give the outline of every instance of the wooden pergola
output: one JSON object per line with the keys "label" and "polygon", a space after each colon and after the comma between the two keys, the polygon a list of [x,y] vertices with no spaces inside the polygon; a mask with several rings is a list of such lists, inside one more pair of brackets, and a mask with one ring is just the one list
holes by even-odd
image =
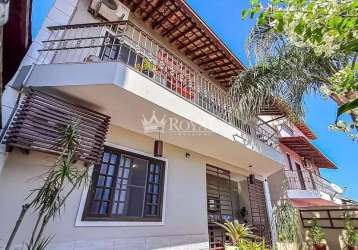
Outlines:
{"label": "wooden pergola", "polygon": [[281,143],[289,148],[295,152],[302,157],[303,157],[310,160],[317,166],[322,168],[326,168],[335,169],[337,168],[335,164],[328,159],[322,152],[309,142],[310,141],[303,136],[298,136],[296,137],[282,137],[279,139],[280,143]]}
{"label": "wooden pergola", "polygon": [[[267,102],[260,110],[259,116],[268,116],[275,117],[270,121],[281,119],[281,118],[294,116],[292,112],[288,106],[281,101],[275,100],[273,97],[272,99],[267,101]],[[308,139],[312,140],[316,139],[316,137],[314,133],[310,130],[304,122],[296,118],[292,122]]]}
{"label": "wooden pergola", "polygon": [[230,87],[231,78],[246,68],[240,61],[227,47],[218,37],[191,8],[184,0],[121,0],[131,11],[145,23],[151,26],[152,29],[158,33],[196,64],[214,80],[222,86],[226,88]]}

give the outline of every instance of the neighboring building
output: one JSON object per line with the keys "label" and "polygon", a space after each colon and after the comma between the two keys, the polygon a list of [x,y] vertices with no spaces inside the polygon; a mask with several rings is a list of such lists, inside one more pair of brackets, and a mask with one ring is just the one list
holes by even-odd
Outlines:
{"label": "neighboring building", "polygon": [[[279,147],[286,160],[285,168],[269,177],[270,193],[272,194],[271,199],[274,204],[282,198],[287,198],[291,200],[293,205],[297,207],[310,207],[338,205],[343,203],[343,199],[342,195],[343,191],[340,187],[321,176],[320,171],[321,168],[336,169],[336,165],[331,161],[316,147],[312,144],[311,140],[317,139],[314,133],[302,122],[290,122],[286,119],[280,119],[279,122],[274,122],[280,135],[279,142]],[[262,112],[269,116],[270,114],[271,118],[287,116],[285,109],[282,105],[272,105],[270,109]],[[273,117],[272,113],[273,109],[276,112]]]}
{"label": "neighboring building", "polygon": [[19,0],[17,1],[11,1],[9,4],[9,18],[7,23],[2,27],[0,27],[2,35],[1,40],[0,49],[2,49],[2,53],[0,63],[3,65],[0,65],[2,72],[1,71],[2,82],[6,84],[12,78],[20,64],[29,47],[31,43],[31,8],[32,0]]}
{"label": "neighboring building", "polygon": [[[232,77],[244,69],[243,65],[183,0],[142,0],[138,1],[57,0],[25,57],[16,75],[5,90],[3,112],[11,124],[6,134],[0,169],[0,222],[0,246],[4,245],[15,222],[28,192],[38,185],[32,178],[46,171],[53,164],[57,151],[55,141],[57,128],[77,118],[81,124],[81,163],[98,162],[92,169],[93,188],[83,187],[73,194],[60,218],[49,224],[47,231],[56,235],[49,249],[223,249],[224,232],[214,223],[218,221],[237,219],[253,226],[256,234],[271,242],[270,219],[272,214],[271,197],[267,178],[286,167],[285,155],[280,152],[277,128],[266,123],[258,118],[257,126],[244,125],[233,109],[233,101],[227,93]],[[18,246],[25,244],[33,225],[32,219],[27,218],[14,242]],[[160,150],[160,140],[164,140],[162,157]],[[281,149],[285,149],[281,140]]]}

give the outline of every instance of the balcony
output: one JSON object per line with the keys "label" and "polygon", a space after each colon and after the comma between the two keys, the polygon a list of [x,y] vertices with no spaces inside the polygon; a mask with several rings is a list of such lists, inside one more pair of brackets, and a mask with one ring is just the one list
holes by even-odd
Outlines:
{"label": "balcony", "polygon": [[49,27],[51,33],[48,40],[44,41],[37,64],[95,63],[106,62],[117,62],[126,66],[180,97],[236,128],[253,138],[257,139],[272,148],[276,148],[278,143],[276,130],[270,126],[258,120],[255,126],[246,125],[240,120],[234,108],[234,102],[226,90],[215,84],[181,60],[173,53],[157,42],[146,33],[135,25],[126,21],[122,22],[79,24]]}
{"label": "balcony", "polygon": [[[331,199],[338,198],[340,195],[334,189],[331,182],[324,178],[310,171],[305,170],[299,171],[289,170],[285,170],[285,174],[287,179],[287,189],[295,191],[305,191],[310,192],[314,196],[318,196],[323,193],[326,197]],[[305,198],[303,197],[293,197],[296,198]]]}

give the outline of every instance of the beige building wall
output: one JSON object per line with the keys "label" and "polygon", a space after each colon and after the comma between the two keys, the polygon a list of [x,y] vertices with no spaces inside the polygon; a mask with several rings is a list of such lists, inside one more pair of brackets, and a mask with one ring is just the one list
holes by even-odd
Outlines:
{"label": "beige building wall", "polygon": [[[186,150],[165,143],[164,148],[164,158],[168,160],[167,169],[167,175],[165,185],[165,194],[163,222],[156,225],[136,224],[131,225],[127,222],[120,226],[114,226],[101,222],[96,225],[86,226],[75,218],[80,218],[79,209],[81,205],[81,198],[83,194],[83,188],[74,192],[68,201],[61,217],[50,223],[46,231],[46,235],[52,234],[56,235],[49,249],[128,249],[132,250],[155,249],[208,249],[206,190],[206,163],[233,171],[234,180],[239,181],[240,199],[241,204],[248,206],[247,191],[244,185],[248,173],[235,166],[228,165],[214,159],[190,152],[190,158],[186,158]],[[0,250],[5,243],[25,201],[25,197],[29,194],[29,190],[37,187],[41,184],[36,177],[48,170],[55,160],[53,156],[31,151],[27,155],[15,149],[8,157],[0,177]],[[108,143],[152,155],[153,146],[154,142],[152,138],[138,134],[116,127],[111,126],[108,136]],[[15,246],[23,247],[31,232],[36,214],[29,213],[23,223],[15,240]]]}

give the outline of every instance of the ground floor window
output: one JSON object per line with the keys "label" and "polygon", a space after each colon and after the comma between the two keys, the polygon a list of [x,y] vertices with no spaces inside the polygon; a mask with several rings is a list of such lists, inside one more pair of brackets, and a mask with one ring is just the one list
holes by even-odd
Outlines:
{"label": "ground floor window", "polygon": [[102,156],[101,163],[95,166],[93,171],[91,183],[86,201],[86,205],[83,216],[83,220],[148,221],[161,221],[162,215],[165,162],[152,158],[141,155],[112,148],[106,147]]}

